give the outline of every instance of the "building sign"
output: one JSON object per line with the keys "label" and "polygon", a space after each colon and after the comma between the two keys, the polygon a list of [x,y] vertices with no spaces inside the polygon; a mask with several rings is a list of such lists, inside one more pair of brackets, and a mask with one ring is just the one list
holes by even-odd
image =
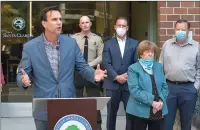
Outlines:
{"label": "building sign", "polygon": [[56,124],[54,128],[54,130],[92,130],[92,128],[89,122],[83,117],[79,115],[74,114],[70,114],[70,115],[65,116],[60,119]]}
{"label": "building sign", "polygon": [[17,31],[7,31],[6,29],[2,29],[2,32],[3,38],[28,38],[33,37],[32,35],[20,32],[18,31],[23,31],[21,30],[25,29],[26,24],[25,20],[21,17],[15,17],[12,21],[12,28]]}
{"label": "building sign", "polygon": [[28,34],[17,33],[9,32],[5,32],[3,31],[5,30],[1,31],[5,33],[2,33],[4,39],[5,38],[27,38],[34,37],[32,35]]}
{"label": "building sign", "polygon": [[20,31],[25,28],[25,23],[24,19],[20,17],[15,17],[17,18],[14,18],[12,22],[12,26],[15,30]]}

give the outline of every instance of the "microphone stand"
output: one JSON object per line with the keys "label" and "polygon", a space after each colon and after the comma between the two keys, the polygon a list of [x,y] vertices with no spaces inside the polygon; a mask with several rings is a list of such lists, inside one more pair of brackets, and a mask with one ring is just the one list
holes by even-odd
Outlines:
{"label": "microphone stand", "polygon": [[58,71],[57,76],[58,86],[57,84],[58,90],[58,98],[61,98],[61,94],[60,83],[60,72],[59,74],[60,70],[60,54],[59,45],[59,41],[57,45],[56,44],[56,49],[58,52]]}

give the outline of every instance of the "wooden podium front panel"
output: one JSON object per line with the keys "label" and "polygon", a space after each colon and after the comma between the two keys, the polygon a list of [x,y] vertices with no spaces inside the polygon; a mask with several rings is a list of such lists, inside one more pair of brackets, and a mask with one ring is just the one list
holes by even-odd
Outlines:
{"label": "wooden podium front panel", "polygon": [[48,130],[53,130],[55,125],[59,119],[60,119],[64,116],[71,114],[76,114],[82,116],[86,119],[87,119],[90,124],[91,124],[92,130],[96,130],[97,128],[97,104],[95,99],[55,99],[53,100],[49,100],[47,104],[48,118]]}

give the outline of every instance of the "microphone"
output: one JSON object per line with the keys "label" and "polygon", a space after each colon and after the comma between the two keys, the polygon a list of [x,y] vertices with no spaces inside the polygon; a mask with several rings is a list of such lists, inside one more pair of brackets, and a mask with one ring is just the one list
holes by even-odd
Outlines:
{"label": "microphone", "polygon": [[59,45],[56,45],[56,50],[59,51]]}

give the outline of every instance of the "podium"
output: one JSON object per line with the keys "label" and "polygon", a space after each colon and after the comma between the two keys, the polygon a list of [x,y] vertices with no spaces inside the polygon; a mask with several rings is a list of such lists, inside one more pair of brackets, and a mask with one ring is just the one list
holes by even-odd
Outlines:
{"label": "podium", "polygon": [[84,98],[34,98],[33,101],[33,111],[37,112],[43,111],[47,111],[48,126],[48,130],[96,130],[97,128],[97,110],[102,110],[106,105],[110,98],[111,97],[88,97]]}

